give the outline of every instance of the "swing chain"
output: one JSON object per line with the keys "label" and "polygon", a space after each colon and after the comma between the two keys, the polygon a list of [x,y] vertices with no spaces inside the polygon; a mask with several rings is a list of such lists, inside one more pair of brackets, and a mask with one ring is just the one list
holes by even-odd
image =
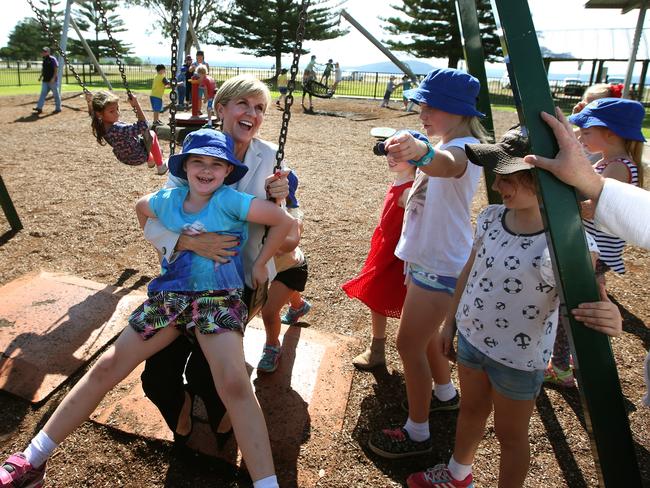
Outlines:
{"label": "swing chain", "polygon": [[64,61],[66,67],[68,67],[85,94],[92,94],[86,87],[84,83],[68,59],[67,54],[63,51],[50,30],[40,10],[33,4],[32,0],[26,0],[32,9],[46,34],[49,40],[50,45],[60,54]]}
{"label": "swing chain", "polygon": [[[96,8],[99,13],[106,33],[110,43],[110,47],[116,60],[123,84],[125,88],[128,98],[131,99],[133,95],[128,84],[123,63],[121,61],[116,42],[112,35],[106,15],[106,12],[102,4],[101,0],[94,0]],[[135,107],[133,112],[137,114]]]}
{"label": "swing chain", "polygon": [[298,71],[298,65],[305,33],[305,26],[307,18],[307,12],[309,5],[309,0],[302,0],[302,4],[299,19],[299,23],[296,36],[296,43],[293,52],[293,59],[290,71],[291,76],[287,84],[287,94],[285,100],[285,104],[279,138],[278,149],[276,155],[276,164],[274,170],[279,171],[282,166],[282,162],[284,158],[284,149],[287,138],[289,123],[291,116],[291,107],[294,100],[293,93],[295,86],[295,82]]}
{"label": "swing chain", "polygon": [[179,21],[178,14],[179,0],[172,0],[171,17],[171,63],[170,70],[171,80],[170,105],[169,109],[170,113],[170,156],[175,155],[176,141],[176,116],[178,95],[177,90],[178,81],[177,78],[177,69],[178,51],[180,47],[178,44],[178,27]]}

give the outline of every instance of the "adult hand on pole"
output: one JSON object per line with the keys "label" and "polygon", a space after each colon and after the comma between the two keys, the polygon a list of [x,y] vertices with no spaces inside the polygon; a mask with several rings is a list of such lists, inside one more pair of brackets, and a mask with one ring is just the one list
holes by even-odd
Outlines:
{"label": "adult hand on pole", "polygon": [[536,155],[528,155],[523,159],[528,163],[544,169],[550,172],[565,183],[574,187],[587,198],[596,201],[602,191],[604,184],[604,178],[596,173],[586,156],[581,144],[577,139],[570,124],[559,108],[556,108],[556,118],[545,112],[541,112],[541,117],[552,129],[559,146],[559,151],[554,158],[547,158]]}
{"label": "adult hand on pole", "polygon": [[605,288],[605,284],[599,283],[599,290],[601,301],[579,304],[578,308],[571,310],[572,315],[586,326],[610,336],[616,337],[620,335],[622,331],[622,318],[618,306],[610,301]]}

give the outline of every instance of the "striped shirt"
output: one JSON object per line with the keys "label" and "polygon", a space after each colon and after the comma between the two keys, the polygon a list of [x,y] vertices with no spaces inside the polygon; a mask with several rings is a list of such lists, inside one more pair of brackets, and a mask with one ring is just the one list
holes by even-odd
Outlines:
{"label": "striped shirt", "polygon": [[104,136],[104,140],[113,148],[113,153],[120,162],[130,165],[136,165],[147,161],[148,155],[140,136],[148,129],[148,125],[146,121],[139,121],[133,124],[128,124],[119,121],[113,124],[108,130]]}
{"label": "striped shirt", "polygon": [[[607,233],[597,228],[592,220],[583,220],[584,227],[588,233],[594,237],[600,252],[599,260],[606,264],[610,268],[617,273],[621,274],[625,273],[625,268],[622,257],[622,253],[625,246],[625,241],[616,236]],[[613,162],[619,162],[625,164],[629,172],[628,183],[638,187],[638,170],[637,166],[633,161],[623,158],[619,158],[614,160],[602,161],[593,166],[595,170],[598,174],[602,174],[606,167]]]}

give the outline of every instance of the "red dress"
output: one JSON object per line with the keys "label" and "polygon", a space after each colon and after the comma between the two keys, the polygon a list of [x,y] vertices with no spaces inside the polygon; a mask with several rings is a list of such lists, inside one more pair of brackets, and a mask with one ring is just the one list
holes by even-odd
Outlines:
{"label": "red dress", "polygon": [[387,193],[379,223],[372,236],[370,250],[364,265],[358,276],[345,283],[342,288],[350,298],[358,298],[372,310],[387,317],[399,318],[405,298],[406,290],[404,283],[404,262],[395,256],[394,251],[399,240],[404,214],[404,208],[397,206],[401,194],[412,186],[413,180],[399,185],[390,187]]}

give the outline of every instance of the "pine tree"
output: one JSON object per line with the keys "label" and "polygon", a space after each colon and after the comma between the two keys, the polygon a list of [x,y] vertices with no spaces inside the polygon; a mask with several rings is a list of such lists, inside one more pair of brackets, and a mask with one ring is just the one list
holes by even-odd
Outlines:
{"label": "pine tree", "polygon": [[[293,52],[301,7],[301,2],[296,0],[235,0],[232,9],[221,16],[220,21],[212,30],[222,38],[216,44],[241,49],[248,54],[259,56],[271,56],[275,58],[276,74],[281,69],[281,54]],[[308,11],[305,33],[305,40],[329,40],[343,35],[348,32],[337,28],[338,14],[327,0],[312,1]]]}
{"label": "pine tree", "polygon": [[[456,2],[452,0],[403,0],[403,6],[392,6],[407,17],[392,17],[380,19],[388,23],[384,28],[390,34],[403,36],[408,35],[410,41],[389,40],[385,41],[390,48],[399,51],[404,51],[419,58],[448,58],[448,67],[456,68],[459,60],[464,58],[456,7]],[[496,27],[489,0],[477,0],[476,2],[482,40],[486,61],[495,61],[502,57],[502,53],[499,39],[496,33]]]}
{"label": "pine tree", "polygon": [[[111,57],[115,57],[105,31],[104,25],[102,20],[95,0],[82,0],[76,4],[76,8],[73,13],[75,18],[75,21],[82,32],[89,32],[93,38],[86,40],[94,54],[96,58]],[[115,35],[126,31],[123,20],[117,15],[113,13],[118,7],[118,3],[114,0],[102,0],[102,6],[106,14],[107,23],[114,38],[116,48],[120,57],[123,57],[130,52],[130,47],[119,40]],[[72,56],[77,57],[86,58],[87,54],[81,43],[77,40],[71,39],[69,43],[69,51]]]}
{"label": "pine tree", "polygon": [[35,18],[24,18],[17,23],[13,30],[9,35],[7,46],[0,49],[0,57],[13,60],[32,60],[40,57],[41,48],[49,44],[49,41],[43,31],[40,23]]}

